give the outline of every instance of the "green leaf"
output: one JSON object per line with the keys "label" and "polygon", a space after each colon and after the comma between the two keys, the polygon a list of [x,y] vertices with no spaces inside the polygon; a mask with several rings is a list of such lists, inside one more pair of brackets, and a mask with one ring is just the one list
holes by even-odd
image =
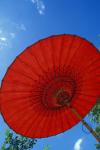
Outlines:
{"label": "green leaf", "polygon": [[47,146],[49,145],[45,146],[43,150],[49,150],[49,146]]}
{"label": "green leaf", "polygon": [[4,143],[1,148],[1,150],[5,150],[5,143]]}
{"label": "green leaf", "polygon": [[100,144],[96,144],[96,149],[99,150],[100,150]]}
{"label": "green leaf", "polygon": [[5,134],[7,135],[5,136],[8,136],[10,132],[9,130],[6,130]]}
{"label": "green leaf", "polygon": [[99,137],[100,137],[100,126],[97,126],[95,129],[96,132]]}
{"label": "green leaf", "polygon": [[14,133],[8,130],[6,130],[5,135],[5,140],[2,146],[2,149],[0,150],[28,150],[32,148],[33,148],[33,147],[36,143],[37,140],[35,139],[27,138],[23,136],[12,134]]}

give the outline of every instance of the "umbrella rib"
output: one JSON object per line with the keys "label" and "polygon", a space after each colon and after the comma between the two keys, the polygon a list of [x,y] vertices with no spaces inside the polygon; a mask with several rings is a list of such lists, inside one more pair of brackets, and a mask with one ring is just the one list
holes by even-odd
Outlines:
{"label": "umbrella rib", "polygon": [[[75,63],[77,62],[74,63],[74,62],[76,58],[75,55],[76,57],[79,53],[79,51],[76,51],[76,53],[74,53],[73,57],[71,58],[73,58],[71,62],[73,65],[73,62],[75,66],[76,65],[78,64],[79,66],[79,62]],[[81,40],[79,47],[75,50],[77,50],[82,47],[83,48],[87,47],[81,44],[83,44]],[[92,58],[94,57],[92,56],[90,56],[90,61],[91,59]],[[85,57],[84,56],[82,61],[84,61]]]}
{"label": "umbrella rib", "polygon": [[84,68],[85,70],[89,68],[87,67],[94,65],[98,60],[100,63],[100,56],[99,59],[97,57],[94,61],[90,61],[92,62],[85,67],[87,68]]}
{"label": "umbrella rib", "polygon": [[[54,120],[55,117],[55,111],[54,112],[52,111],[50,113],[49,117],[48,117],[48,122],[47,122],[48,124],[46,125],[46,132],[48,132],[48,138],[50,136],[51,132],[50,132],[50,129],[52,129],[52,123],[55,124],[55,122],[52,121]],[[50,124],[48,125],[48,124]],[[48,125],[48,126],[47,125]],[[50,125],[50,126],[49,126]]]}
{"label": "umbrella rib", "polygon": [[63,131],[65,130],[64,127],[64,115],[63,117],[64,112],[61,110],[60,109],[60,114],[59,112],[60,116],[61,120],[60,118],[61,122],[61,127]]}
{"label": "umbrella rib", "polygon": [[[42,124],[42,126],[46,118],[45,115],[46,111],[47,112],[46,108],[43,112],[42,117],[39,118],[41,119],[36,119],[37,124],[36,122],[35,127],[37,127],[38,125],[38,129],[39,128],[38,123],[39,125]],[[40,132],[40,130],[33,130],[36,132],[34,132],[34,136],[38,134],[38,131]],[[42,129],[41,131],[43,132]],[[42,127],[43,129],[43,126]],[[31,132],[31,129],[30,130]]]}
{"label": "umbrella rib", "polygon": [[[81,83],[79,84],[78,85],[78,89],[81,89],[82,85]],[[85,82],[85,86],[91,87],[91,84],[90,86],[88,82],[87,85]],[[100,84],[100,82],[98,83],[97,81],[97,85]],[[76,90],[79,91],[81,90]],[[87,90],[87,89],[86,88],[86,90]],[[92,88],[92,90],[93,90],[93,89]],[[97,88],[97,90],[98,90],[98,89]]]}
{"label": "umbrella rib", "polygon": [[[65,59],[65,62],[64,65],[68,63],[69,60],[68,59],[70,55],[70,51],[71,51],[74,41],[75,40],[76,36],[73,36],[72,39],[69,45],[69,47],[68,47],[68,52]],[[66,63],[66,62],[68,62]],[[68,61],[67,60],[68,60]]]}
{"label": "umbrella rib", "polygon": [[[32,99],[36,98],[35,99],[42,97],[42,93],[41,95],[40,93],[36,95],[37,94],[33,95],[33,93],[31,93],[31,96],[26,96],[28,97],[24,96],[26,97],[21,96],[23,97],[17,97],[19,98],[13,100],[16,100],[24,98],[24,99],[27,98],[25,99],[30,98],[32,97]],[[0,93],[3,94],[5,93]],[[17,92],[16,94],[18,94]],[[37,91],[37,93],[38,93],[38,92]],[[11,94],[11,93],[10,92],[10,94]],[[29,93],[28,92],[28,94],[29,94]]]}
{"label": "umbrella rib", "polygon": [[60,73],[60,69],[61,65],[60,67],[61,64],[62,56],[64,49],[65,37],[65,36],[64,34],[61,40],[60,50],[59,55],[59,71]]}
{"label": "umbrella rib", "polygon": [[22,74],[21,75],[26,77],[32,80],[33,81],[35,81],[33,78],[27,75],[26,74],[25,72],[23,73],[13,69],[10,70],[10,71],[18,74]]}
{"label": "umbrella rib", "polygon": [[11,92],[16,93],[32,93],[36,92],[37,93],[42,91],[34,91],[32,90],[33,91],[28,90],[30,91],[23,91],[25,90],[21,91],[12,91],[14,90],[8,91],[4,91],[4,90],[0,93],[13,93]]}
{"label": "umbrella rib", "polygon": [[[88,63],[88,65],[84,67],[81,66],[81,67],[77,69],[82,72],[83,71],[85,70],[85,72],[91,68],[89,67],[94,67],[91,65],[94,65],[98,60],[100,63],[100,56],[99,59],[95,58],[97,59],[93,60],[93,56],[90,56],[88,61],[91,63]],[[75,64],[76,65],[76,69],[78,67],[79,63]],[[91,60],[92,60],[92,61],[91,62]],[[81,70],[81,68],[82,68],[82,69]]]}
{"label": "umbrella rib", "polygon": [[[19,120],[23,118],[19,118],[22,117],[22,115],[28,114],[24,112],[28,112],[26,111],[27,109],[27,106],[25,106],[22,108],[21,109],[22,112],[20,112],[21,116],[20,117],[18,116],[14,121],[15,123],[18,119]],[[18,113],[18,109],[17,111],[13,112],[14,113],[10,115],[10,117],[9,121],[11,121],[14,117],[15,119],[15,115],[14,114]],[[31,110],[29,111],[33,111],[33,106],[31,105],[32,106],[28,107],[29,110],[28,111]],[[37,109],[37,108],[35,105],[34,109],[34,113]],[[29,118],[29,116],[27,120],[28,122]],[[22,123],[22,125],[23,125],[23,124]],[[25,108],[26,108],[26,109],[25,109]]]}
{"label": "umbrella rib", "polygon": [[[30,52],[28,50],[28,53],[34,57],[37,62],[37,63],[41,70],[46,76],[47,77],[48,77],[45,70],[43,68],[40,64],[38,60],[35,56],[36,55],[34,55]],[[45,78],[44,80],[43,76],[39,75],[41,78],[42,76],[42,78],[45,82]],[[48,79],[49,81],[49,78]]]}
{"label": "umbrella rib", "polygon": [[80,42],[77,48],[76,48],[74,53],[73,56],[72,55],[70,62],[72,60],[73,61],[78,52],[78,49],[81,48],[82,45],[82,41],[80,41]]}
{"label": "umbrella rib", "polygon": [[[19,104],[20,107],[22,105],[21,109],[23,112],[26,108],[26,111],[28,107],[27,106],[29,106],[33,108],[33,111],[36,106],[37,108],[37,105],[41,105],[42,107],[42,103],[41,102],[37,100],[33,102],[31,98],[30,97],[30,102],[27,101],[29,100],[26,100],[22,101],[24,100],[15,102],[17,103],[17,108]],[[17,110],[13,112],[12,115],[12,116],[18,112],[18,110]],[[23,106],[23,102],[24,102],[28,104],[26,105],[25,103],[25,106]],[[15,106],[13,104],[13,109],[15,107],[16,109],[16,103]],[[7,104],[9,105],[8,102]],[[6,109],[7,111],[7,106]],[[27,102],[28,102],[29,103],[27,103]],[[11,108],[11,105],[10,106]]]}
{"label": "umbrella rib", "polygon": [[[48,115],[47,113],[48,118],[45,125],[45,131],[44,129],[45,133],[48,133],[48,136],[45,137],[49,137],[49,136],[51,125],[54,115],[52,116],[53,111],[49,112],[48,110]],[[51,119],[52,117],[52,121]],[[48,127],[49,127],[49,128],[48,129]]]}
{"label": "umbrella rib", "polygon": [[[61,111],[57,110],[56,113],[57,118],[58,117],[57,121],[58,120],[62,123],[58,123],[60,124],[60,132],[62,130],[63,132],[64,128],[64,125],[63,120],[62,109]],[[58,126],[57,123],[55,127],[58,129]],[[60,117],[60,121],[59,119]]]}
{"label": "umbrella rib", "polygon": [[[76,57],[79,51],[78,50],[80,47],[81,49],[82,43],[82,41],[80,41],[79,46],[76,48],[74,53],[73,56],[72,56],[70,61],[71,61],[72,64],[73,62],[74,59],[75,61],[75,55]],[[63,65],[66,66],[66,63]]]}
{"label": "umbrella rib", "polygon": [[[83,83],[87,84],[84,82],[89,81],[87,80],[91,78],[89,77],[87,78],[86,78],[83,80],[78,81],[78,85],[81,85]],[[96,81],[95,83],[100,83],[100,81]],[[93,77],[92,77],[91,80],[95,78]],[[100,75],[99,76],[100,78]],[[96,77],[96,76],[95,75],[95,77]],[[97,75],[97,77],[98,77],[98,76]]]}
{"label": "umbrella rib", "polygon": [[40,64],[36,56],[31,53],[33,52],[28,51],[29,54],[34,57],[38,65],[43,73],[45,73],[45,71],[41,65]]}
{"label": "umbrella rib", "polygon": [[53,64],[54,76],[55,78],[56,76],[56,69],[55,62],[55,58],[54,53],[55,55],[54,51],[55,49],[53,43],[53,39],[50,39],[51,44],[50,42],[51,46],[51,50],[52,48],[51,52],[51,56]]}
{"label": "umbrella rib", "polygon": [[[40,104],[43,104],[37,99],[39,98],[35,98],[33,101],[33,98],[30,98],[30,100],[27,98],[28,99],[24,98],[26,99],[21,99],[20,101],[20,99],[16,102],[15,100],[15,104],[21,105],[21,104],[29,102],[27,103],[30,103],[32,107],[34,107],[35,105]],[[11,101],[7,101],[6,104],[11,105]],[[23,106],[24,105],[22,105],[22,106]],[[32,105],[34,105],[34,106],[33,106]],[[7,107],[7,106],[6,105],[6,107]]]}
{"label": "umbrella rib", "polygon": [[[24,96],[12,99],[14,100],[12,101],[18,100],[22,99],[20,100],[24,99],[31,98],[33,99],[33,95],[29,96],[26,96],[28,97]],[[11,99],[8,99],[6,102],[6,103],[11,101]]]}
{"label": "umbrella rib", "polygon": [[68,126],[68,130],[70,126],[71,125],[69,120],[70,120],[68,116],[68,114],[66,110],[68,109],[64,108],[63,112],[64,111],[63,113],[65,114],[66,117],[67,115],[66,120]]}
{"label": "umbrella rib", "polygon": [[39,45],[42,50],[41,51],[42,56],[43,56],[45,63],[45,65],[46,63],[49,71],[49,69],[48,60],[46,59],[45,52],[43,53],[44,48],[45,50],[45,46],[43,46],[43,43],[42,45],[40,41]]}
{"label": "umbrella rib", "polygon": [[[75,119],[77,118],[78,119],[77,122],[79,121],[79,118],[76,117],[71,110],[70,108],[70,113],[71,111],[70,116],[70,117],[73,121],[73,125],[74,124],[76,123]],[[72,122],[72,121],[71,120],[71,122]]]}
{"label": "umbrella rib", "polygon": [[[58,109],[56,110],[56,114],[55,115],[56,116],[55,118],[57,119],[55,120],[55,130],[57,131],[58,134],[60,129],[61,130],[61,125],[62,125],[62,123],[61,124],[57,122],[59,120],[59,110]],[[60,126],[58,124],[60,124]],[[61,121],[61,120],[60,120]],[[58,124],[57,124],[58,123]]]}
{"label": "umbrella rib", "polygon": [[78,106],[80,106],[80,108],[84,108],[85,111],[87,108],[88,108],[86,104],[90,104],[91,103],[91,99],[89,102],[89,99],[85,97],[84,98],[80,98],[78,99],[82,101],[82,103],[80,103],[80,101],[75,101],[74,104]]}
{"label": "umbrella rib", "polygon": [[95,71],[99,69],[100,71],[100,63],[99,66],[95,66],[95,68],[93,68],[90,70],[90,67],[88,70],[89,72],[92,71]]}
{"label": "umbrella rib", "polygon": [[[17,110],[12,113],[10,113],[9,120],[10,123],[14,118],[14,122],[18,121],[16,120],[21,120],[22,118],[22,114],[24,116],[26,113],[27,106],[23,106],[25,107],[21,108],[20,117],[18,114],[17,118],[15,117],[17,112],[18,113],[20,112]],[[31,110],[32,112],[33,108],[31,105],[29,108],[28,106],[28,110]],[[7,111],[7,108],[6,109]]]}
{"label": "umbrella rib", "polygon": [[[44,125],[43,133],[47,133],[48,131],[46,127],[46,125],[51,125],[47,123],[51,122],[50,121],[49,117],[50,118],[49,112],[50,113],[49,111],[46,111],[46,118],[45,117],[46,122]],[[47,137],[46,135],[45,137]],[[47,121],[46,119],[47,118]]]}
{"label": "umbrella rib", "polygon": [[[22,129],[23,129],[23,124],[27,124],[25,123],[30,121],[29,120],[33,117],[33,113],[31,116],[24,117],[24,119],[21,123],[20,121],[18,125],[20,126],[17,126],[17,130]],[[25,128],[24,127],[24,132],[22,133],[22,130],[21,133],[18,134],[22,134],[23,136],[26,136],[25,132]],[[20,119],[18,118],[17,118],[16,121]],[[28,138],[32,138],[34,137],[30,137]],[[24,116],[25,116],[25,115],[24,114]],[[22,118],[21,119],[22,121]],[[29,128],[28,129],[29,131]]]}
{"label": "umbrella rib", "polygon": [[70,128],[71,127],[70,118],[67,112],[65,110],[66,114],[66,118],[67,118],[66,122],[68,123],[69,127],[67,128]]}
{"label": "umbrella rib", "polygon": [[88,96],[95,97],[97,96],[86,94],[79,92],[75,93],[77,94],[81,94],[79,95]]}
{"label": "umbrella rib", "polygon": [[[18,84],[19,85],[19,84],[26,85],[26,86],[33,87],[34,84],[32,85],[32,84],[27,84],[23,82],[20,82],[19,80],[16,80],[16,81],[14,80],[13,81],[5,80],[5,81],[7,84]],[[18,84],[18,83],[20,83]]]}
{"label": "umbrella rib", "polygon": [[[27,86],[32,87],[34,86],[36,89],[36,86],[39,90],[40,89],[42,88],[40,86],[35,84],[33,85],[24,83],[24,82],[15,81],[11,82],[9,80],[5,80],[6,83],[9,84],[16,84],[20,85],[17,83],[20,83]],[[44,89],[40,90],[41,91]]]}
{"label": "umbrella rib", "polygon": [[32,66],[28,64],[20,58],[18,57],[17,59],[22,63],[27,66],[31,68],[29,69],[32,69],[32,72],[34,69],[34,73],[38,76],[42,76],[36,72],[35,68],[32,67]]}
{"label": "umbrella rib", "polygon": [[83,89],[81,90],[88,92],[89,91],[93,92],[91,91],[95,91],[99,90],[100,92],[100,87],[96,88],[92,87],[93,88],[87,87],[89,88]]}
{"label": "umbrella rib", "polygon": [[[54,116],[55,114],[54,118],[55,122],[54,120],[55,123],[52,122],[51,126],[53,123],[54,125],[54,129],[57,131],[58,126],[57,128],[57,122],[58,118],[57,117],[57,110],[55,110],[55,113]],[[52,129],[52,126],[51,127]]]}
{"label": "umbrella rib", "polygon": [[[28,127],[27,128],[26,132],[25,132],[26,134],[28,130],[29,132],[29,128],[31,132],[33,127],[33,125],[32,127],[34,120],[36,123],[37,121],[39,125],[40,123],[40,121],[44,119],[40,117],[39,117],[41,114],[41,112],[44,113],[42,115],[44,114],[45,117],[45,114],[46,110],[42,111],[44,112],[41,111],[42,112],[39,111],[38,112],[33,120],[32,119]],[[37,123],[33,124],[35,125],[36,128]],[[29,120],[28,118],[27,122]],[[34,131],[36,131],[35,129]],[[41,110],[41,109],[40,108],[40,110]],[[42,108],[42,110],[43,110],[43,109]],[[39,115],[39,114],[40,114],[40,115]]]}

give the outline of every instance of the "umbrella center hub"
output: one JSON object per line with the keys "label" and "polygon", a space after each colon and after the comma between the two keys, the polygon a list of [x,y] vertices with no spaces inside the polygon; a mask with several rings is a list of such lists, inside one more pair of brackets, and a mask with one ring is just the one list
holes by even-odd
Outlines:
{"label": "umbrella center hub", "polygon": [[54,97],[56,98],[57,102],[58,105],[63,106],[69,103],[70,103],[71,98],[68,92],[66,91],[62,88],[60,89],[56,92],[55,91]]}
{"label": "umbrella center hub", "polygon": [[57,79],[56,77],[56,79],[49,83],[48,83],[46,87],[44,87],[44,92],[42,100],[44,106],[46,106],[48,108],[53,109],[53,108],[55,109],[66,106],[67,104],[71,102],[73,97],[75,93],[75,83],[74,81],[70,79],[63,78]]}

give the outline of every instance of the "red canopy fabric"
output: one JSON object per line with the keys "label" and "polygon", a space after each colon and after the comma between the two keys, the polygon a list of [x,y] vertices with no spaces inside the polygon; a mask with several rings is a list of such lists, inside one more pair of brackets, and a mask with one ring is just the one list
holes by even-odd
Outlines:
{"label": "red canopy fabric", "polygon": [[99,52],[95,47],[95,46],[86,40],[78,36],[72,35],[55,35],[57,36],[52,36],[45,39],[41,40],[27,48],[19,55],[8,69],[6,73],[2,82],[1,93],[1,111],[4,118],[8,125],[16,132],[22,135],[33,138],[39,138],[52,136],[63,132],[71,128],[80,121],[77,117],[66,104],[66,101],[83,117],[89,112],[96,103],[97,99],[100,95],[100,56]]}

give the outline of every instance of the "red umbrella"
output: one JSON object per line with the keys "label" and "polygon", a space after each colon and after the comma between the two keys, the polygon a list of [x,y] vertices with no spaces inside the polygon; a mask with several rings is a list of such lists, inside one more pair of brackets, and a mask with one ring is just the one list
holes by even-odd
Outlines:
{"label": "red umbrella", "polygon": [[27,48],[19,55],[8,69],[6,73],[2,82],[1,93],[1,108],[2,114],[5,120],[10,127],[16,132],[25,136],[37,138],[46,137],[52,136],[63,132],[71,128],[81,120],[84,125],[88,126],[82,119],[92,108],[96,103],[97,100],[100,95],[100,55],[98,50],[91,43],[84,39],[78,36],[72,35],[58,35],[56,36],[52,36],[45,39],[41,40]]}

